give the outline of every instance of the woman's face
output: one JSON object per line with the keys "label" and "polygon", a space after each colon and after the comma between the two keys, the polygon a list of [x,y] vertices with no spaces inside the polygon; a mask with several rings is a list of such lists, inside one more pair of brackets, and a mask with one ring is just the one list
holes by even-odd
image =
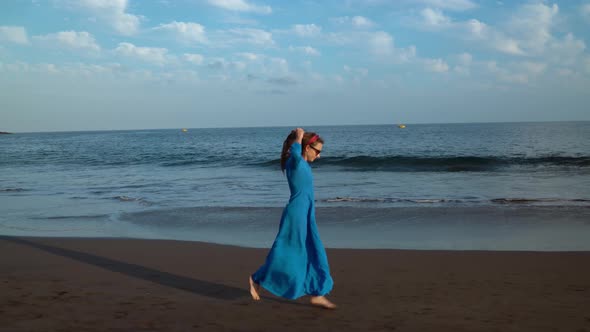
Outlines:
{"label": "woman's face", "polygon": [[316,160],[316,159],[320,157],[320,154],[323,148],[323,144],[318,142],[314,143],[314,144],[306,146],[305,153],[305,158],[308,162],[312,162]]}

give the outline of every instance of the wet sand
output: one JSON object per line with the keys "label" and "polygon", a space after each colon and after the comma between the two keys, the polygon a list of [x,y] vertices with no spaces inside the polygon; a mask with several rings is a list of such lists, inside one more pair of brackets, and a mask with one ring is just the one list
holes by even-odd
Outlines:
{"label": "wet sand", "polygon": [[335,285],[330,297],[340,307],[333,311],[310,306],[306,297],[296,301],[281,300],[264,291],[262,302],[252,302],[247,287],[247,278],[264,260],[267,250],[189,242],[155,240],[0,237],[0,331],[306,331],[590,331],[590,252],[439,251],[327,249]]}

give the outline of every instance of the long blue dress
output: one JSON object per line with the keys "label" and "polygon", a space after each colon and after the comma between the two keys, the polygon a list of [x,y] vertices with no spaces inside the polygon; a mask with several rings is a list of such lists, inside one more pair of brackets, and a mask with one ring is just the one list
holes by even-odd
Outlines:
{"label": "long blue dress", "polygon": [[313,179],[310,165],[301,156],[301,147],[300,143],[294,143],[290,149],[290,156],[286,163],[286,174],[291,194],[289,201],[282,215],[278,233],[264,265],[259,268],[252,276],[253,281],[260,285],[275,295],[290,299],[295,299],[304,295],[323,296],[330,292],[333,286],[333,280],[330,275],[327,257],[316,226],[313,184]]}

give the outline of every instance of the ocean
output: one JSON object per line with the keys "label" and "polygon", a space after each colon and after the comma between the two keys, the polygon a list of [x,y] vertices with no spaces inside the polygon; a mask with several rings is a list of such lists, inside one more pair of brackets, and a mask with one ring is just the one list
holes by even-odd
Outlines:
{"label": "ocean", "polygon": [[[318,132],[325,141],[321,158],[312,164],[320,233],[326,247],[475,250],[522,250],[549,251],[590,250],[590,122],[533,123],[409,124],[403,129],[395,125],[333,126],[311,126],[304,129]],[[289,197],[288,184],[278,165],[283,140],[292,127],[258,128],[181,129],[117,131],[0,134],[0,235],[27,236],[156,238],[211,242],[252,247],[269,247],[277,231],[281,212]]]}

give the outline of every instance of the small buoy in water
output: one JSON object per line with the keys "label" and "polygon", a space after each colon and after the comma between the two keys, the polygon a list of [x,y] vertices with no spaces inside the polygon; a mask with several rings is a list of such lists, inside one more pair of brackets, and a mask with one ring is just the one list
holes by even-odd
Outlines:
{"label": "small buoy in water", "polygon": [[183,127],[182,132],[187,132],[188,131],[185,127],[184,129]]}
{"label": "small buoy in water", "polygon": [[402,129],[407,127],[403,124],[401,124],[397,126]]}

